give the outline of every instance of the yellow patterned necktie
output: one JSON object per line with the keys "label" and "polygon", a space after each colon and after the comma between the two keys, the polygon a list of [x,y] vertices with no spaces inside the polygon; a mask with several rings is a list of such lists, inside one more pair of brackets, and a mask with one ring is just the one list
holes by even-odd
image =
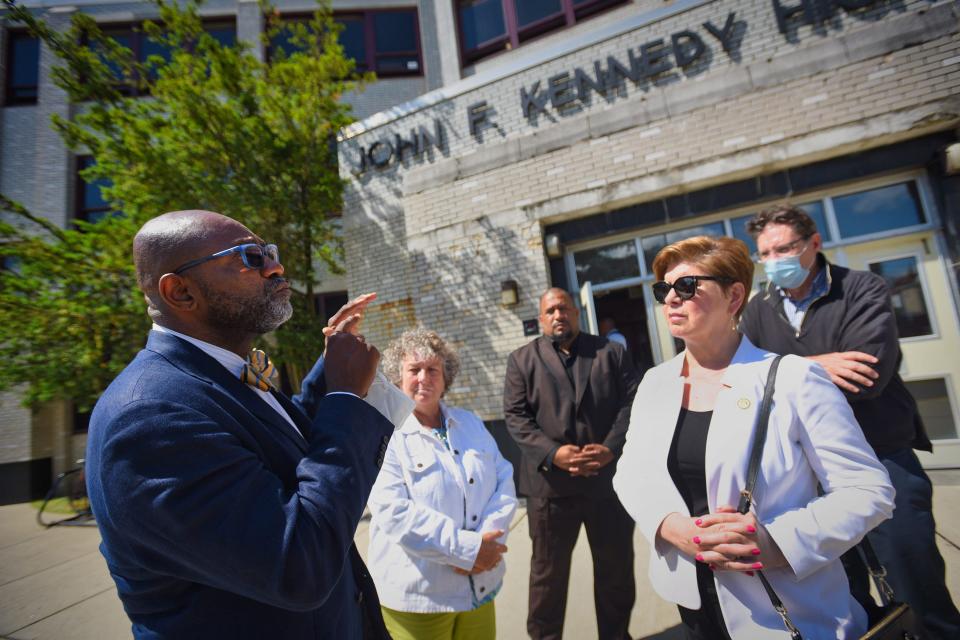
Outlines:
{"label": "yellow patterned necktie", "polygon": [[273,380],[277,372],[273,363],[264,351],[257,349],[252,349],[240,374],[241,381],[263,391],[268,391],[275,387]]}

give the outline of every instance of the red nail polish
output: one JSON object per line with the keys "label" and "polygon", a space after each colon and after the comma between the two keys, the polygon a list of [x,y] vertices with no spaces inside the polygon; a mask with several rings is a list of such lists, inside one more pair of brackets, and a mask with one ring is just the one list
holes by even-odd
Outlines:
{"label": "red nail polish", "polygon": [[760,555],[761,552],[759,548],[756,548],[752,549],[751,553],[756,556],[756,555]]}
{"label": "red nail polish", "polygon": [[699,545],[701,542],[701,538],[698,536],[694,536],[692,539],[693,543]]}
{"label": "red nail polish", "polygon": [[752,525],[747,525],[747,531],[750,533],[756,533],[756,528]]}
{"label": "red nail polish", "polygon": [[695,519],[695,524],[698,526],[702,525],[702,519],[697,519],[696,521]]}
{"label": "red nail polish", "polygon": [[703,558],[702,554],[697,553],[695,557],[695,560],[699,562],[703,562]]}
{"label": "red nail polish", "polygon": [[752,565],[753,570],[754,569],[758,569],[757,570],[764,568],[763,567],[762,563],[758,562],[757,562]]}
{"label": "red nail polish", "polygon": [[755,576],[755,573],[752,571],[746,571],[745,574],[752,577]]}

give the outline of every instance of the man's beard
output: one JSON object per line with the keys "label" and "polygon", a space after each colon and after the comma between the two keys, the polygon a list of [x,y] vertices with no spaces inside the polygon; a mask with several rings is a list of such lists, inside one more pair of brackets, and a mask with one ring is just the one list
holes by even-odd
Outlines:
{"label": "man's beard", "polygon": [[575,335],[573,328],[569,328],[561,332],[548,335],[548,337],[552,342],[557,343],[564,343],[572,340]]}
{"label": "man's beard", "polygon": [[279,287],[288,284],[284,278],[271,278],[265,284],[262,292],[245,297],[238,293],[212,290],[205,282],[198,281],[199,286],[209,305],[208,320],[213,326],[230,331],[238,330],[262,335],[273,331],[292,317],[293,309],[290,299],[273,296]]}

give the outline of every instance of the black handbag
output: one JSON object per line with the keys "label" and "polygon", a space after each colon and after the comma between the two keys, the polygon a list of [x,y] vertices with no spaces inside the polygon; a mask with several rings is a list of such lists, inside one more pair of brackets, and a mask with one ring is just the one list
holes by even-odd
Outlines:
{"label": "black handbag", "polygon": [[[858,546],[883,603],[878,609],[879,614],[870,620],[870,627],[860,640],[916,640],[920,637],[915,616],[909,605],[896,601],[892,589],[885,579],[886,571],[880,563],[869,541],[864,537]],[[742,490],[737,512],[744,514],[749,512],[753,499],[753,494],[760,468],[761,458],[767,432],[777,370],[783,356],[777,356],[771,363],[759,412],[749,462],[746,487]],[[780,616],[792,640],[802,640],[801,633],[791,620],[787,609],[761,570],[756,573],[774,608]]]}

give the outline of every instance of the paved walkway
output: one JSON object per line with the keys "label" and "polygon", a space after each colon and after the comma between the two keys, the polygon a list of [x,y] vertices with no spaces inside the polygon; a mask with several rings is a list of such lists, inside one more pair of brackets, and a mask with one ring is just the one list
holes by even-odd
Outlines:
{"label": "paved walkway", "polygon": [[[0,506],[0,640],[57,639],[111,640],[130,637],[129,624],[116,597],[114,586],[98,549],[99,537],[95,528],[61,527],[44,530],[34,522],[35,511],[28,505]],[[497,599],[497,627],[500,640],[521,640],[526,637],[525,624],[530,543],[527,533],[525,514],[520,510],[509,542],[508,567],[505,584]],[[960,471],[939,471],[930,473],[935,482],[934,511],[938,524],[941,550],[947,562],[949,586],[955,597],[960,597],[960,482]],[[647,580],[647,544],[638,536],[636,540],[636,570],[638,593],[630,628],[633,637],[661,640],[678,640],[676,608],[655,596]],[[596,638],[592,588],[592,568],[585,538],[582,534],[575,551],[564,637],[578,640]],[[367,544],[367,525],[363,522],[357,534],[358,547],[365,551]]]}

